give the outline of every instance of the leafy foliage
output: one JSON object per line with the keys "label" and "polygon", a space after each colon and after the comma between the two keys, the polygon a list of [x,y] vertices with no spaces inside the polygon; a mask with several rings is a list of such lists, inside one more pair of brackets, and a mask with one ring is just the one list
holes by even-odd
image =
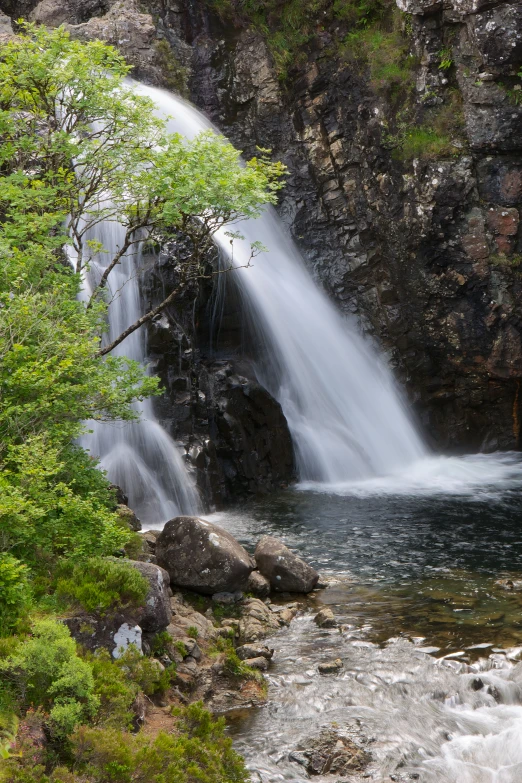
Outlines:
{"label": "leafy foliage", "polygon": [[129,534],[119,525],[118,518],[111,510],[111,499],[104,476],[97,470],[95,462],[82,450],[74,446],[50,447],[44,435],[30,439],[22,445],[9,447],[0,476],[0,533],[15,555],[37,569],[43,568],[59,556],[85,558],[93,554],[109,554],[124,544]]}
{"label": "leafy foliage", "polygon": [[177,712],[177,731],[171,734],[160,733],[155,739],[107,728],[102,729],[81,727],[71,741],[74,758],[74,773],[61,766],[48,775],[42,767],[24,768],[23,762],[11,760],[5,768],[4,777],[0,772],[0,781],[12,783],[132,783],[137,780],[149,783],[246,783],[248,776],[242,760],[232,748],[231,740],[225,736],[225,719],[216,720],[199,704],[194,704]]}
{"label": "leafy foliage", "polygon": [[273,56],[280,78],[285,79],[292,64],[306,62],[306,45],[310,43],[315,35],[321,32],[328,23],[334,21],[352,30],[363,29],[382,17],[390,3],[385,0],[328,0],[292,0],[282,3],[274,0],[207,0],[207,3],[223,17],[227,19],[239,18],[243,23],[249,23],[263,35]]}
{"label": "leafy foliage", "polygon": [[30,606],[31,594],[28,578],[28,570],[26,566],[10,554],[0,552],[0,636],[5,636],[13,632],[21,618]]}
{"label": "leafy foliage", "polygon": [[13,654],[0,663],[0,672],[11,680],[21,702],[26,706],[42,707],[49,715],[49,728],[56,736],[68,736],[77,725],[94,716],[99,706],[99,701],[94,692],[94,681],[91,667],[77,655],[75,642],[70,636],[68,629],[62,624],[52,620],[41,620],[35,624],[32,636],[19,646]]}
{"label": "leafy foliage", "polygon": [[72,564],[67,562],[63,569],[63,575],[58,579],[56,591],[58,596],[71,599],[88,612],[104,613],[117,607],[139,606],[143,604],[149,589],[148,581],[134,568],[126,563],[113,559],[98,557],[92,557],[84,561]]}

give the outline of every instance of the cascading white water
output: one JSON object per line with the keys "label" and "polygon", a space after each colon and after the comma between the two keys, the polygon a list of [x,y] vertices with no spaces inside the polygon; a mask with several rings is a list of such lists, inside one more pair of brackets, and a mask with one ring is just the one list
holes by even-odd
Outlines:
{"label": "cascading white water", "polygon": [[[108,478],[123,489],[129,500],[129,505],[147,526],[160,524],[181,513],[194,514],[198,509],[197,493],[184,465],[180,452],[170,437],[158,422],[150,399],[134,403],[134,407],[141,417],[138,421],[117,423],[90,422],[92,432],[81,438],[81,445],[99,458],[102,468],[107,471]],[[139,285],[140,251],[131,250],[122,259],[121,263],[111,272],[108,282],[109,295],[111,299],[108,314],[109,328],[108,339],[113,340],[144,312],[141,303]],[[96,226],[89,238],[100,241],[105,249],[91,265],[89,276],[85,281],[84,296],[100,278],[105,267],[123,244],[125,229],[115,221],[105,221]],[[146,338],[144,329],[138,329],[113,350],[113,355],[125,356],[142,363],[146,357]]]}
{"label": "cascading white water", "polygon": [[[388,369],[371,348],[358,334],[355,325],[342,318],[333,305],[318,288],[307,271],[295,246],[286,236],[274,211],[269,208],[259,219],[241,222],[238,227],[245,239],[234,241],[234,266],[243,266],[249,261],[251,242],[262,240],[269,250],[256,258],[252,267],[233,272],[265,346],[266,360],[257,368],[261,382],[281,402],[293,439],[300,479],[331,483],[368,478],[395,472],[428,454],[414,426]],[[153,99],[161,115],[169,117],[169,129],[190,138],[213,126],[204,116],[181,99],[159,89],[137,85],[137,89]],[[223,230],[215,238],[225,255],[230,254],[230,240]]]}

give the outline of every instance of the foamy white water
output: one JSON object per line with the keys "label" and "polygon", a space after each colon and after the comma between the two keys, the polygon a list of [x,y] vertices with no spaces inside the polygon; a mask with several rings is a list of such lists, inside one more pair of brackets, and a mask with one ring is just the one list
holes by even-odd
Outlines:
{"label": "foamy white water", "polygon": [[[260,379],[281,404],[293,438],[299,474],[302,479],[332,483],[387,474],[427,455],[427,451],[414,425],[389,370],[366,341],[358,334],[356,324],[343,318],[310,276],[296,247],[284,231],[273,209],[267,209],[259,219],[241,222],[238,227],[245,239],[234,242],[234,266],[243,266],[248,262],[252,242],[262,241],[269,251],[255,258],[252,268],[237,270],[233,275],[243,294],[244,304],[265,346],[265,362],[257,368]],[[162,90],[140,85],[136,88],[155,102],[163,116],[169,116],[169,129],[191,138],[203,130],[215,129],[205,117],[184,101]],[[230,241],[223,230],[215,236],[225,256],[230,254]]]}
{"label": "foamy white water", "polygon": [[515,489],[522,489],[522,461],[520,453],[516,452],[468,455],[460,457],[430,456],[422,457],[404,469],[400,467],[387,475],[355,481],[325,482],[303,481],[298,485],[299,489],[345,496],[400,495],[434,496],[441,495],[469,496],[477,500],[487,500],[493,497],[501,496],[504,492]]}
{"label": "foamy white water", "polygon": [[[140,417],[138,421],[114,423],[108,422],[90,422],[91,433],[81,437],[81,445],[98,458],[110,481],[121,487],[129,499],[129,504],[144,524],[156,526],[181,513],[194,514],[198,509],[198,496],[192,481],[188,474],[180,452],[155,415],[151,398],[133,404]],[[109,295],[112,299],[108,311],[109,332],[106,339],[111,341],[143,314],[139,285],[139,270],[142,263],[141,252],[135,248],[125,255],[109,276],[108,285]],[[124,242],[125,229],[116,221],[106,221],[96,226],[89,238],[100,241],[107,252],[98,255],[85,282],[85,297],[101,277],[104,269]],[[138,329],[113,350],[113,355],[124,356],[142,363],[146,361],[146,330]]]}

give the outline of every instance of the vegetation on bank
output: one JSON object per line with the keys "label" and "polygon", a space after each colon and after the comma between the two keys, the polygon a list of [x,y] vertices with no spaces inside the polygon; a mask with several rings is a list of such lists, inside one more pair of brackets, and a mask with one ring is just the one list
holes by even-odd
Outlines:
{"label": "vegetation on bank", "polygon": [[[436,159],[457,154],[464,145],[464,123],[460,96],[449,86],[442,104],[439,96],[425,94],[419,103],[415,88],[416,72],[419,64],[412,45],[412,17],[399,10],[393,0],[308,0],[279,3],[274,0],[207,0],[207,4],[222,18],[242,26],[249,25],[262,35],[272,55],[277,73],[282,82],[287,82],[292,71],[306,64],[312,54],[319,49],[321,58],[331,58],[351,68],[356,73],[367,77],[371,89],[388,103],[389,126],[384,135],[384,144],[392,150],[392,156],[397,160],[409,162],[415,158]],[[453,63],[451,46],[445,44],[439,52],[439,69],[450,77]],[[425,105],[434,97],[438,99],[434,106]]]}
{"label": "vegetation on bank", "polygon": [[[152,103],[123,84],[129,68],[114,49],[99,42],[72,42],[66,32],[28,26],[18,36],[0,47],[0,769],[0,781],[15,783],[124,783],[135,779],[153,783],[232,783],[246,779],[243,765],[223,733],[223,725],[195,704],[177,714],[175,733],[148,739],[137,733],[135,701],[167,690],[175,671],[131,649],[116,661],[103,651],[93,654],[79,648],[60,618],[73,612],[111,613],[118,608],[142,605],[149,585],[138,572],[115,559],[134,535],[116,513],[116,497],[94,459],[75,444],[91,421],[124,421],[136,418],[133,402],[158,392],[158,381],[132,360],[110,354],[115,344],[105,345],[106,317],[110,299],[110,273],[118,264],[122,252],[135,250],[140,242],[156,243],[181,231],[193,246],[183,265],[183,280],[200,275],[205,251],[217,229],[256,213],[275,199],[283,167],[262,154],[241,166],[238,153],[224,138],[205,132],[191,142],[167,133],[166,124],[154,116]],[[122,244],[113,257],[91,234],[101,219],[118,221],[123,227]],[[83,278],[101,258],[109,270],[99,278],[88,301],[79,298]],[[170,291],[162,307],[174,301],[177,291]]]}

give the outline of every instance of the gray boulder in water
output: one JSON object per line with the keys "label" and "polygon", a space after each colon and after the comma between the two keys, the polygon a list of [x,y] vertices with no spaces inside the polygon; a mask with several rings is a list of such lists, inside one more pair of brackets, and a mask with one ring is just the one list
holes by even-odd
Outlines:
{"label": "gray boulder in water", "polygon": [[196,517],[181,516],[168,521],[156,542],[156,555],[158,563],[169,572],[171,583],[201,593],[211,595],[224,592],[230,593],[245,589],[254,565],[246,550],[225,530],[211,523]]}
{"label": "gray boulder in water", "polygon": [[279,540],[270,536],[263,536],[258,543],[255,552],[255,559],[260,573],[269,580],[273,590],[283,592],[309,593],[315,586],[319,578],[318,572],[291,551]]}

